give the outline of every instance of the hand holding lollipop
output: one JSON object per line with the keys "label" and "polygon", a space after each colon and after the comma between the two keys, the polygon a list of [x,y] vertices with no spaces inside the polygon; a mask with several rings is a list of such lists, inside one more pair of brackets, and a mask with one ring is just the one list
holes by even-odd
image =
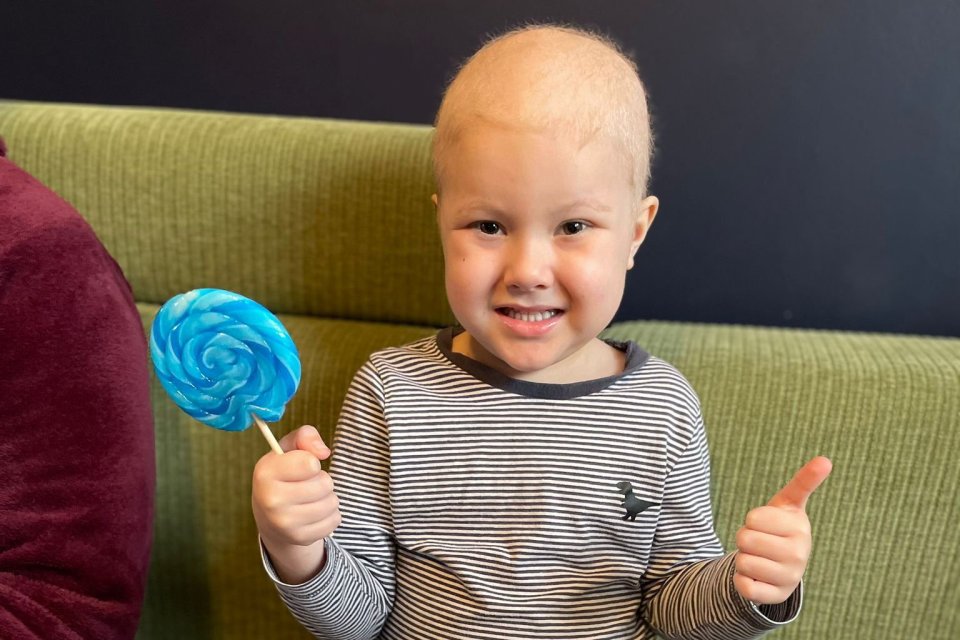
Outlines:
{"label": "hand holding lollipop", "polygon": [[264,421],[276,421],[282,417],[285,406],[300,384],[301,368],[298,352],[289,334],[274,314],[258,303],[233,292],[217,289],[197,289],[173,297],[162,306],[151,327],[150,352],[158,378],[172,400],[188,414],[203,423],[218,429],[233,431],[246,430],[254,420],[275,453],[282,454],[282,450]]}

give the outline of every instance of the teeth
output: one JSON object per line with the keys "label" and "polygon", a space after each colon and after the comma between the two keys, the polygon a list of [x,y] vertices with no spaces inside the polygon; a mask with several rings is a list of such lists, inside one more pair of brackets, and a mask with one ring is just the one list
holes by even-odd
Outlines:
{"label": "teeth", "polygon": [[559,312],[552,310],[542,312],[526,313],[518,312],[512,309],[506,309],[505,312],[508,317],[526,322],[538,322],[555,316]]}

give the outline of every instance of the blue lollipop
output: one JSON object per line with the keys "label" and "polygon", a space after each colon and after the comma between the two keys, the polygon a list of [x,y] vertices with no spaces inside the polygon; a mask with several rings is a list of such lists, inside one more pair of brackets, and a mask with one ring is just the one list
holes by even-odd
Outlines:
{"label": "blue lollipop", "polygon": [[173,297],[162,306],[152,324],[150,335],[150,352],[159,381],[173,401],[190,416],[205,424],[221,430],[241,431],[256,423],[276,453],[282,454],[282,450],[264,421],[277,421],[283,416],[285,406],[298,387],[301,375],[301,365],[298,352],[288,332],[275,315],[257,302],[230,291],[206,288],[193,290]]}

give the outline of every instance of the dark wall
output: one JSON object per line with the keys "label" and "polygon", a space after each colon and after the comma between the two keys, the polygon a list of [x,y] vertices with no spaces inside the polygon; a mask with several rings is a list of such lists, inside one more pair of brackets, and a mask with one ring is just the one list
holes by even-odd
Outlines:
{"label": "dark wall", "polygon": [[469,2],[429,0],[362,2],[303,0],[122,0],[91,2],[0,1],[1,97],[25,99],[164,106],[427,123],[432,120],[444,82],[487,33],[527,20],[567,20],[609,32],[634,54],[650,91],[658,143],[652,191],[662,199],[661,213],[637,260],[619,319],[646,318],[960,335],[960,73],[960,3],[955,0],[808,0],[799,3],[779,0],[553,1]]}

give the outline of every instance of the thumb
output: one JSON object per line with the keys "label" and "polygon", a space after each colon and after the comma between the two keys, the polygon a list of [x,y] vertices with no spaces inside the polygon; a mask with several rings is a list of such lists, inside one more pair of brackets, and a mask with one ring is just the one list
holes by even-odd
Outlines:
{"label": "thumb", "polygon": [[299,450],[305,451],[315,455],[318,459],[323,460],[327,458],[331,455],[331,451],[325,444],[317,429],[313,426],[309,425],[304,425],[284,436],[279,443],[284,452]]}
{"label": "thumb", "polygon": [[832,469],[832,463],[827,457],[819,456],[805,464],[784,487],[768,502],[768,506],[779,507],[789,507],[805,509],[807,500],[829,475]]}

